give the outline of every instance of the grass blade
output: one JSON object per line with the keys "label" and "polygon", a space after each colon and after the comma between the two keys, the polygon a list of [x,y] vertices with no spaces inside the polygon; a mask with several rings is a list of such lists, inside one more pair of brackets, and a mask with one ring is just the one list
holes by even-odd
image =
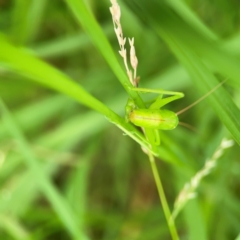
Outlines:
{"label": "grass blade", "polygon": [[13,138],[17,140],[25,161],[29,168],[31,169],[35,176],[41,189],[47,198],[65,226],[74,239],[83,239],[83,234],[79,229],[76,223],[77,223],[75,214],[72,211],[70,207],[65,201],[52,184],[48,176],[44,172],[41,165],[33,154],[27,141],[14,121],[10,113],[6,107],[2,100],[0,100],[0,106],[2,118],[4,123],[8,129]]}
{"label": "grass blade", "polygon": [[151,151],[156,155],[158,155],[158,150],[149,148],[149,144],[142,134],[132,125],[126,122],[126,121],[111,110],[105,105],[87,92],[79,85],[73,81],[68,77],[46,63],[14,47],[6,41],[5,41],[3,37],[0,37],[0,63],[2,63],[2,66],[8,67],[14,70],[23,75],[30,77],[30,79],[50,88],[65,94],[71,97],[81,103],[97,111],[106,116],[108,120],[116,125],[128,135],[136,141],[142,146]]}

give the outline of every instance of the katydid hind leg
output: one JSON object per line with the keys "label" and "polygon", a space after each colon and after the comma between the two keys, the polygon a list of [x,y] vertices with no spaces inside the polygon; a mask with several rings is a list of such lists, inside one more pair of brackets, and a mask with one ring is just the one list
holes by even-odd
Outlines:
{"label": "katydid hind leg", "polygon": [[163,99],[162,100],[163,96],[161,93],[150,106],[149,109],[155,110],[156,108],[156,110],[159,109],[160,109],[160,108],[162,104],[163,103],[161,103]]}
{"label": "katydid hind leg", "polygon": [[[151,104],[150,109],[159,109],[163,106],[171,102],[181,98],[184,97],[184,94],[180,92],[164,91],[166,90],[158,89],[154,89],[140,88],[136,88],[132,87],[131,90],[140,92],[151,93],[157,93],[161,95],[156,99],[156,101]],[[163,98],[161,97],[165,94],[166,95],[174,95],[169,97]]]}
{"label": "katydid hind leg", "polygon": [[181,92],[168,91],[161,89],[156,89],[140,88],[130,87],[130,90],[144,93],[156,93],[166,95],[175,95],[179,96],[179,98],[185,97],[183,96],[185,95]]}
{"label": "katydid hind leg", "polygon": [[184,96],[180,96],[177,95],[173,96],[161,99],[161,101],[157,101],[150,106],[150,109],[159,109],[165,105],[171,102],[179,99],[183,97]]}

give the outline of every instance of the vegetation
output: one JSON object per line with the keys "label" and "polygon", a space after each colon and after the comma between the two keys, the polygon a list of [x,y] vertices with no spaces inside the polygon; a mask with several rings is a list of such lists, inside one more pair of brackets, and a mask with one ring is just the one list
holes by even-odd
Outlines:
{"label": "vegetation", "polygon": [[[153,131],[146,128],[144,132],[126,120],[124,111],[128,98],[133,99],[139,108],[146,108],[146,102],[157,96],[151,93],[143,95],[131,90],[132,84],[137,85],[135,76],[130,80],[119,52],[119,48],[109,8],[116,1],[102,0],[73,0],[59,1],[1,0],[0,5],[0,191],[0,239],[9,240],[75,239],[130,240],[180,239],[201,240],[213,239],[222,240],[240,240],[239,178],[240,172],[239,156],[240,132],[240,100],[239,95],[240,58],[239,29],[240,23],[239,2],[223,0],[216,1],[204,0],[171,1],[144,0],[118,1],[121,9],[121,24],[124,36],[129,37],[134,45],[138,60],[137,73],[140,78],[139,87],[181,92],[186,96],[163,107],[178,113],[181,125],[170,131],[160,131],[161,146],[154,144]],[[209,92],[205,99],[187,111],[179,112]],[[126,42],[127,54],[131,47]]]}

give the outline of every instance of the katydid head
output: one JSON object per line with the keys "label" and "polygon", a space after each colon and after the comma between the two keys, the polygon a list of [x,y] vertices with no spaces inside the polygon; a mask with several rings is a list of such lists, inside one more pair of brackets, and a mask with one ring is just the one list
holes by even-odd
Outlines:
{"label": "katydid head", "polygon": [[125,107],[125,118],[126,122],[129,122],[130,121],[129,117],[131,113],[136,107],[134,100],[133,100],[129,98],[127,103]]}

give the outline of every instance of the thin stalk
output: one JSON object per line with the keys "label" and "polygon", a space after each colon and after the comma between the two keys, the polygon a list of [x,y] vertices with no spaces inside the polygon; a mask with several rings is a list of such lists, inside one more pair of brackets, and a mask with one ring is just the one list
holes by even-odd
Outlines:
{"label": "thin stalk", "polygon": [[167,221],[168,226],[173,240],[179,240],[179,237],[176,228],[174,220],[171,216],[171,214],[166,198],[163,187],[161,181],[160,176],[158,172],[156,164],[155,159],[151,152],[148,153],[148,154],[152,170],[154,178],[157,188],[161,204],[162,204],[163,209],[165,217]]}

